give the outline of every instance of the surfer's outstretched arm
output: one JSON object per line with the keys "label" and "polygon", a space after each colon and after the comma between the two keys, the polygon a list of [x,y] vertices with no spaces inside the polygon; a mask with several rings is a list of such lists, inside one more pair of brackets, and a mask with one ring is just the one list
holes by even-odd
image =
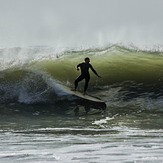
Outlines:
{"label": "surfer's outstretched arm", "polygon": [[93,65],[90,66],[91,70],[95,73],[94,74],[100,78],[102,77],[98,75],[98,74],[92,66]]}

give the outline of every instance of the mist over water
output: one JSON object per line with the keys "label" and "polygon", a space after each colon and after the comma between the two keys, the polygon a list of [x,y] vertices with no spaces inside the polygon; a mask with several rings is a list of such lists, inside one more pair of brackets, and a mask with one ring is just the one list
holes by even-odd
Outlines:
{"label": "mist over water", "polygon": [[43,0],[17,0],[13,1],[7,0],[0,0],[0,34],[1,38],[0,43],[0,47],[23,46],[30,46],[43,45],[55,47],[87,47],[87,48],[107,45],[110,43],[122,42],[124,44],[128,44],[132,43],[137,46],[145,46],[162,45],[163,40],[160,34],[163,27],[162,18],[163,12],[161,6],[163,5],[161,0],[154,1],[142,0],[133,1],[127,0],[122,1],[116,0],[103,0],[99,2],[98,0],[88,0],[78,1],[72,0],[68,1],[50,0],[45,1]]}

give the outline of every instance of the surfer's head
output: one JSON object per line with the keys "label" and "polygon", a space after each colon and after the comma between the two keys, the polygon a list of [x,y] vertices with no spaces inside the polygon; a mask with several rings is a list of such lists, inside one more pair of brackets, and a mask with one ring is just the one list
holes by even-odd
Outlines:
{"label": "surfer's head", "polygon": [[89,63],[90,61],[90,60],[87,56],[85,59],[85,63]]}

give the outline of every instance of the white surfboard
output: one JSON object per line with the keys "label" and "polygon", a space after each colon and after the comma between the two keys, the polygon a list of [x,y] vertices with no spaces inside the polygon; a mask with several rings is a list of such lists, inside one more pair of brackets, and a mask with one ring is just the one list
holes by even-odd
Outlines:
{"label": "white surfboard", "polygon": [[87,95],[82,95],[84,94],[78,91],[72,91],[71,88],[64,86],[62,86],[66,92],[73,95],[81,98],[84,99],[95,102],[102,103],[106,103],[100,99],[96,97],[91,96],[86,94]]}

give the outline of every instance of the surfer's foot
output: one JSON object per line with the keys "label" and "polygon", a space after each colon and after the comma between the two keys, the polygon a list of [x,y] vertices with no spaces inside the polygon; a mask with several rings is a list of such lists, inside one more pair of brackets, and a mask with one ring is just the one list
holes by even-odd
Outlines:
{"label": "surfer's foot", "polygon": [[86,92],[83,92],[83,95],[86,95]]}
{"label": "surfer's foot", "polygon": [[71,91],[76,91],[76,89],[71,89]]}

